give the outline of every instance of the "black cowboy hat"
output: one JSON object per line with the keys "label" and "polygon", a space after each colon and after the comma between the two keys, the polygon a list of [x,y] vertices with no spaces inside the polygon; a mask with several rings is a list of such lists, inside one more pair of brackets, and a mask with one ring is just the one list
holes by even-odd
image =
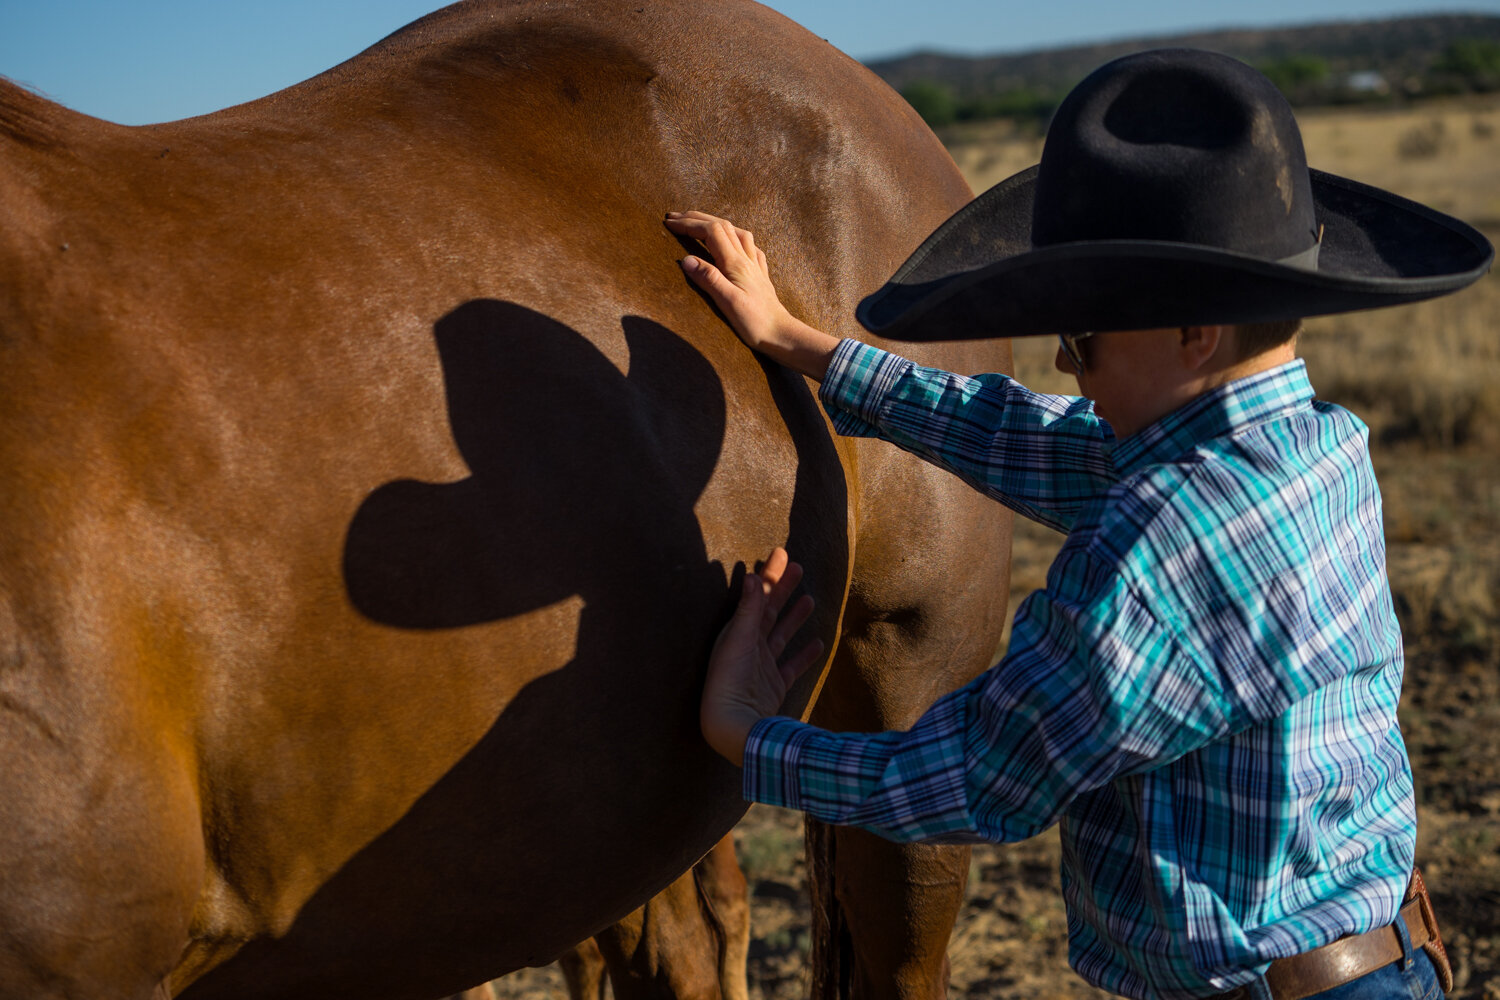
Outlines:
{"label": "black cowboy hat", "polygon": [[927,239],[884,286],[861,302],[855,315],[873,333],[901,340],[944,340],[1281,320],[1401,304],[1442,295],[1469,285],[1488,270],[1494,251],[1482,234],[1456,219],[1379,189],[1307,168],[1298,126],[1284,97],[1261,73],[1226,55],[1193,49],[1163,49],[1122,57],[1093,72],[1064,99],[1049,128],[1040,164],[999,183],[962,208]]}

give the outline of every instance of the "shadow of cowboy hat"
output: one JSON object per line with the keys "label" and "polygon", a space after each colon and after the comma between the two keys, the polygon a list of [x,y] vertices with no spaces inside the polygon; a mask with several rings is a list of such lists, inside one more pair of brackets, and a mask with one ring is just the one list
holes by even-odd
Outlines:
{"label": "shadow of cowboy hat", "polygon": [[1162,49],[1122,57],[1094,71],[1066,97],[1050,124],[1040,164],[1001,182],[962,208],[927,239],[884,286],[860,302],[856,317],[872,333],[899,340],[944,340],[1281,320],[1402,304],[1447,294],[1473,283],[1488,270],[1494,251],[1483,235],[1457,219],[1382,190],[1308,168],[1296,120],[1282,94],[1258,71],[1223,54],[1191,49]]}

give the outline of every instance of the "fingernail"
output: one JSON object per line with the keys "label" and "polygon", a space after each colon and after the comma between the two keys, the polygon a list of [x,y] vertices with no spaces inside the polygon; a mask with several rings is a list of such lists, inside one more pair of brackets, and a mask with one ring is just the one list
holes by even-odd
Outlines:
{"label": "fingernail", "polygon": [[697,271],[702,263],[695,257],[689,256],[682,259],[681,264],[686,271],[693,272]]}

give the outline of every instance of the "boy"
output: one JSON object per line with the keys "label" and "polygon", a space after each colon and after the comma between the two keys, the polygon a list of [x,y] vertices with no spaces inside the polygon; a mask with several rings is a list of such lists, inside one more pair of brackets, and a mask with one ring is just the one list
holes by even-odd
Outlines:
{"label": "boy", "polygon": [[1403,652],[1386,576],[1381,512],[1363,425],[1342,409],[1316,401],[1293,348],[1300,317],[1424,299],[1464,287],[1488,270],[1490,245],[1468,226],[1391,195],[1307,169],[1292,111],[1265,77],[1224,55],[1165,49],[1113,61],[1079,84],[1055,114],[1040,165],[996,186],[947,221],[857,313],[872,332],[911,340],[1058,333],[1058,367],[1076,374],[1082,398],[1035,395],[1005,376],[957,377],[810,328],[781,307],[752,234],[700,212],[669,215],[668,228],[702,241],[718,266],[690,256],[682,264],[749,346],[821,382],[820,396],[841,433],[881,436],[950,470],[1015,510],[1069,533],[1044,587],[1018,609],[1008,655],[971,684],[941,699],[906,733],[832,734],[776,715],[788,685],[822,653],[816,644],[778,662],[811,607],[806,597],[786,607],[801,571],[778,549],[747,588],[711,659],[700,720],[709,745],[745,769],[745,796],[905,840],[1020,840],[1060,822],[1072,966],[1091,983],[1134,998],[1435,996],[1452,983],[1414,862],[1415,819],[1409,763],[1396,721]]}

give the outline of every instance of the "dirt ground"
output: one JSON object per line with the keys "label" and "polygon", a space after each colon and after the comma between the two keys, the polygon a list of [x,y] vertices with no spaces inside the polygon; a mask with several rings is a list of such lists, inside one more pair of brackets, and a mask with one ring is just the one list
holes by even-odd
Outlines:
{"label": "dirt ground", "polygon": [[[1442,302],[1310,323],[1301,345],[1319,394],[1350,407],[1372,427],[1372,449],[1385,500],[1390,575],[1406,638],[1407,674],[1400,718],[1413,763],[1419,798],[1418,861],[1430,883],[1454,968],[1457,1000],[1500,1000],[1500,607],[1500,349],[1500,278],[1492,274],[1474,288]],[[1368,181],[1458,214],[1500,238],[1500,101],[1492,99],[1393,111],[1310,112],[1301,117],[1312,165]],[[1065,920],[1059,896],[1056,831],[1018,845],[974,850],[968,898],[950,944],[951,996],[980,1000],[1105,996],[1085,986],[1066,966]],[[808,919],[798,815],[757,805],[734,832],[752,889],[753,935],[750,965],[752,996],[766,1000],[805,997]],[[1040,140],[1003,122],[944,136],[977,191],[1036,161]],[[1012,607],[1041,581],[1061,538],[1041,527],[1020,523],[1014,552]],[[1051,370],[1052,344],[1017,341],[1017,374],[1043,391],[1070,391],[1071,381]],[[565,996],[556,967],[523,972],[495,984],[500,997]]]}

